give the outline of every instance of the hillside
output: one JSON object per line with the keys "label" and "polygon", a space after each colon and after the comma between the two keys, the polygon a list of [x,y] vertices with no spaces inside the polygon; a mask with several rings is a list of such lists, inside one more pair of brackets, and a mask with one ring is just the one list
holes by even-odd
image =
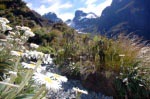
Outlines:
{"label": "hillside", "polygon": [[33,27],[37,25],[42,26],[47,26],[52,24],[52,22],[42,18],[38,13],[30,9],[26,6],[26,3],[21,0],[1,0],[0,3],[0,15],[1,17],[5,17],[9,19],[11,23],[11,24],[18,25],[23,25],[31,27]]}

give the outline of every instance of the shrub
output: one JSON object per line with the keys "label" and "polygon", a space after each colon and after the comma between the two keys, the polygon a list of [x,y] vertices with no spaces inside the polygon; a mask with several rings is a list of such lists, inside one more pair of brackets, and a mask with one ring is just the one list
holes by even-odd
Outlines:
{"label": "shrub", "polygon": [[6,6],[4,4],[0,4],[0,10],[2,10],[6,9]]}
{"label": "shrub", "polygon": [[[147,69],[142,68],[144,67],[142,66],[138,66],[138,64],[134,64],[134,65],[126,70],[122,70],[119,76],[115,78],[117,79],[115,81],[116,88],[118,92],[120,98],[125,98],[125,97],[127,98],[142,99],[142,98],[147,99],[150,97],[150,79],[145,77],[149,76],[150,72],[149,70],[147,71]],[[146,72],[144,72],[145,70],[146,70]]]}

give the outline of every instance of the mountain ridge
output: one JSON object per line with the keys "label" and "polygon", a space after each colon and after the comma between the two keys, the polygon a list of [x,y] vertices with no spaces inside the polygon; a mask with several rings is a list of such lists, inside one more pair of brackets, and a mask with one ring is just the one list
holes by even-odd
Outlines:
{"label": "mountain ridge", "polygon": [[80,10],[76,10],[75,15],[75,17],[71,20],[67,20],[65,23],[69,25],[71,27],[81,32],[85,31],[84,30],[84,28],[88,28],[89,26],[86,25],[91,23],[91,21],[94,21],[97,17],[98,19],[98,16],[92,12],[86,13]]}
{"label": "mountain ridge", "polygon": [[149,34],[150,30],[149,25],[150,27],[150,1],[146,0],[113,0],[111,5],[105,8],[102,12],[101,16],[99,17],[86,20],[87,19],[81,20],[79,20],[79,16],[82,15],[84,16],[86,14],[82,11],[77,12],[79,13],[75,13],[75,16],[73,20],[72,21],[68,21],[65,23],[69,24],[69,26],[73,27],[73,28],[82,32],[94,33],[103,35],[107,34],[108,37],[111,37],[112,35],[116,35],[119,33],[123,33],[128,34],[133,33],[146,40],[150,40],[150,36]]}

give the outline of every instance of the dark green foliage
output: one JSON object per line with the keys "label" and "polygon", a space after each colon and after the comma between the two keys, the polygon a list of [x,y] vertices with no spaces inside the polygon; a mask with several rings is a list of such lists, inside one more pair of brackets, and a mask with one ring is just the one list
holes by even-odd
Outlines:
{"label": "dark green foliage", "polygon": [[2,80],[3,76],[4,71],[5,72],[8,72],[10,68],[13,68],[11,66],[12,62],[8,59],[10,59],[10,55],[6,52],[4,51],[0,51],[0,80]]}
{"label": "dark green foliage", "polygon": [[0,15],[1,17],[5,17],[10,20],[10,21],[12,24],[13,25],[21,25],[28,26],[32,28],[38,25],[41,26],[51,26],[51,23],[53,22],[44,19],[37,13],[36,12],[29,9],[26,5],[26,3],[21,0],[1,0],[0,3]]}
{"label": "dark green foliage", "polygon": [[[140,74],[141,70],[142,69],[136,66],[138,65],[133,64],[135,65],[131,68],[129,68],[126,70],[123,69],[120,74],[118,78],[116,78],[115,82],[116,88],[120,98],[124,98],[126,97],[136,99],[149,99],[150,97],[150,88],[149,84],[150,86],[148,79],[143,78],[143,75]],[[144,74],[147,75],[147,74],[148,73]],[[127,79],[127,81],[124,80]]]}

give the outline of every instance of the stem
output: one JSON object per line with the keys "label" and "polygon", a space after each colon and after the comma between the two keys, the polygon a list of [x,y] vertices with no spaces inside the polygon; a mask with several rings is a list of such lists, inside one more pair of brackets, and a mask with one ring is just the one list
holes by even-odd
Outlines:
{"label": "stem", "polygon": [[[9,96],[11,96],[11,94],[13,94],[13,89],[9,90],[9,88],[11,88],[11,87],[16,87],[16,88],[19,88],[19,86],[18,85],[15,85],[10,83],[7,83],[7,82],[2,82],[0,81],[0,84],[7,85],[6,89],[2,93],[1,95],[4,98],[6,96],[6,98],[5,99],[9,99],[10,98]],[[10,95],[7,94],[9,93]],[[12,91],[12,93],[11,92]],[[7,96],[6,95],[7,95]]]}
{"label": "stem", "polygon": [[[35,68],[33,69],[35,70],[29,69],[25,76],[25,78],[24,78],[19,86],[21,86],[19,88],[12,92],[13,93],[7,96],[7,97],[15,98],[15,96],[19,93],[20,93],[27,83],[27,81],[28,83],[31,78],[33,74],[41,63],[40,59],[37,63]],[[10,98],[8,98],[8,99],[9,99]]]}
{"label": "stem", "polygon": [[32,99],[40,99],[41,97],[40,96],[45,90],[45,86],[44,85],[38,90],[40,91],[36,93]]}
{"label": "stem", "polygon": [[[11,81],[7,82],[13,84],[16,78],[16,76],[15,76],[12,74],[11,73],[10,80]],[[3,92],[4,93],[10,89],[11,87],[12,86],[7,86]]]}
{"label": "stem", "polygon": [[26,74],[25,78],[21,83],[19,88],[16,94],[17,94],[23,89],[26,84],[30,79],[32,76],[29,76],[32,74],[33,70],[28,70],[27,74]]}
{"label": "stem", "polygon": [[17,72],[18,70],[18,65],[20,61],[21,57],[19,57],[15,65],[14,71]]}
{"label": "stem", "polygon": [[81,94],[82,93],[78,92],[77,93],[76,99],[80,99]]}
{"label": "stem", "polygon": [[42,97],[39,98],[43,98],[45,95],[46,97],[46,95],[48,91],[49,90],[45,90],[45,91],[42,96]]}
{"label": "stem", "polygon": [[31,78],[33,74],[41,63],[40,59],[37,63],[35,68],[33,69],[35,70],[29,70],[26,75],[24,81],[22,81],[20,85],[21,87],[18,89],[17,94],[23,89],[26,84]]}
{"label": "stem", "polygon": [[5,82],[1,82],[0,80],[0,84],[9,85],[7,86],[16,87],[18,88],[20,86],[12,84]]}

